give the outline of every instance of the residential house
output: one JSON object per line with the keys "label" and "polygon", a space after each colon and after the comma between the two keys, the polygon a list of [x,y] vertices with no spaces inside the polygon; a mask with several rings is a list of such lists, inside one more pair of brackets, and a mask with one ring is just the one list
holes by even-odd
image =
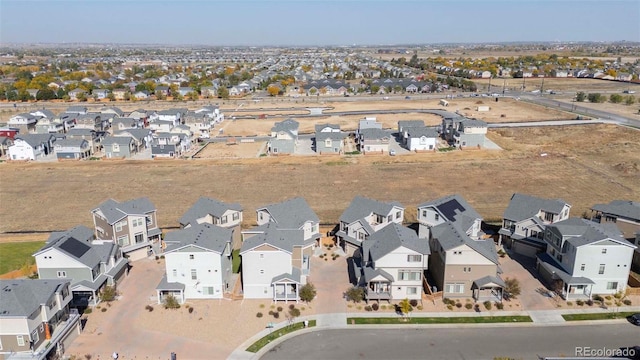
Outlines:
{"label": "residential house", "polygon": [[116,118],[113,118],[111,122],[111,128],[113,132],[128,129],[138,128],[139,121],[133,118],[127,117],[120,117]]}
{"label": "residential house", "polygon": [[107,118],[105,118],[98,113],[91,113],[89,114],[79,114],[75,119],[75,127],[80,128],[93,129],[97,131],[104,131],[109,128],[109,122]]}
{"label": "residential house", "polygon": [[38,116],[35,116],[29,113],[20,113],[22,114],[17,114],[10,117],[7,123],[8,126],[12,128],[17,128],[20,132],[24,134],[31,133],[36,133],[36,125],[39,118]]}
{"label": "residential house", "polygon": [[136,144],[135,139],[129,136],[106,136],[101,142],[106,158],[129,158],[136,154],[138,146]]}
{"label": "residential house", "polygon": [[186,96],[191,93],[195,91],[194,90],[192,87],[179,87],[178,92],[182,97]]}
{"label": "residential house", "polygon": [[443,118],[442,125],[442,132],[444,139],[448,141],[452,146],[461,147],[483,147],[485,142],[485,136],[487,132],[487,123],[483,121],[474,119],[461,118]]}
{"label": "residential house", "polygon": [[148,91],[144,90],[140,91],[137,91],[131,95],[137,100],[144,100],[149,99],[150,95]]}
{"label": "residential house", "polygon": [[109,90],[107,89],[94,89],[92,92],[92,96],[98,100],[103,100],[108,98],[109,94]]}
{"label": "residential house", "polygon": [[215,86],[206,86],[201,88],[201,93],[204,98],[212,98],[217,96],[217,87]]}
{"label": "residential house", "polygon": [[437,145],[438,132],[435,128],[423,126],[421,127],[412,127],[404,128],[404,135],[406,135],[406,147],[411,151],[422,151],[435,150]]}
{"label": "residential house", "polygon": [[275,123],[273,128],[271,130],[271,138],[268,142],[268,151],[273,154],[290,154],[294,153],[298,142],[298,133],[299,123],[291,118],[283,121]]}
{"label": "residential house", "polygon": [[268,223],[273,222],[277,224],[278,229],[285,229],[303,230],[303,237],[304,241],[309,241],[314,242],[314,246],[319,244],[317,243],[321,237],[319,231],[319,218],[309,206],[305,199],[300,197],[296,197],[285,201],[264,206],[264,207],[257,209],[257,223],[259,227]]}
{"label": "residential house", "polygon": [[423,239],[419,239],[415,231],[396,223],[390,223],[370,236],[362,244],[362,267],[360,271],[359,285],[365,288],[365,298],[370,301],[412,299],[420,300],[422,296],[422,291],[425,272],[428,268],[428,259],[430,251],[428,242]]}
{"label": "residential house", "polygon": [[456,223],[465,234],[473,239],[477,239],[483,236],[481,229],[482,218],[464,198],[458,194],[450,195],[431,201],[420,204],[417,208],[417,218],[419,226],[418,234],[420,238],[429,238],[429,232],[431,227],[448,222]]}
{"label": "residential house", "polygon": [[152,158],[177,158],[181,156],[183,152],[188,151],[191,147],[191,142],[189,136],[185,134],[172,132],[171,133],[165,132],[156,132],[151,143],[151,154]]}
{"label": "residential house", "polygon": [[243,218],[243,210],[241,205],[236,203],[226,203],[206,197],[200,197],[185,213],[178,221],[183,228],[187,228],[193,225],[205,223],[227,228],[230,228],[241,225]]}
{"label": "residential house", "polygon": [[358,141],[359,149],[362,153],[366,154],[385,153],[389,152],[389,147],[391,136],[391,134],[385,130],[373,128],[367,128],[359,130],[358,135]]}
{"label": "residential house", "polygon": [[417,127],[424,127],[425,125],[423,120],[401,120],[399,121],[398,122],[398,133],[403,145],[407,145],[408,135],[407,137],[406,131],[408,128]]}
{"label": "residential house", "polygon": [[88,142],[91,149],[91,154],[95,153],[100,150],[100,144],[101,138],[95,130],[86,128],[71,128],[66,134],[66,139],[82,139]]}
{"label": "residential house", "polygon": [[51,134],[26,134],[24,135],[16,135],[13,145],[9,146],[8,151],[9,160],[39,160],[53,152],[53,145],[55,141],[55,137]]}
{"label": "residential house", "polygon": [[9,147],[13,145],[13,139],[10,138],[5,136],[0,136],[0,157],[4,157],[9,155],[8,154]]}
{"label": "residential house", "polygon": [[93,306],[100,302],[99,294],[105,286],[116,286],[123,277],[127,274],[129,261],[122,256],[120,246],[112,242],[95,242],[93,229],[81,225],[62,232],[53,232],[43,247],[33,254],[38,270],[38,278],[43,279],[64,279],[70,281],[70,289],[74,297],[73,302],[76,306]]}
{"label": "residential house", "polygon": [[126,96],[129,92],[129,89],[124,88],[120,88],[118,89],[114,89],[113,88],[112,93],[115,99],[121,101],[121,100],[125,100]]}
{"label": "residential house", "polygon": [[29,95],[31,97],[34,99],[37,99],[37,94],[39,90],[40,89],[26,89],[26,91]]}
{"label": "residential house", "polygon": [[66,113],[84,115],[82,114],[87,114],[87,108],[84,106],[69,106],[65,111]]}
{"label": "residential house", "polygon": [[120,203],[110,198],[91,211],[96,231],[96,240],[111,241],[122,247],[123,253],[132,261],[143,258],[154,252],[158,254],[160,246],[161,230],[158,226],[156,208],[148,198],[144,197]]}
{"label": "residential house", "polygon": [[63,139],[56,141],[54,149],[57,159],[75,159],[73,160],[85,159],[91,156],[92,152],[92,148],[88,141],[83,139],[78,139],[71,138],[67,139]]}
{"label": "residential house", "polygon": [[184,121],[185,125],[189,126],[190,131],[194,134],[200,139],[206,139],[210,138],[210,132],[213,127],[213,119],[207,113],[201,112],[200,113],[194,112],[188,112],[185,114]]}
{"label": "residential house", "polygon": [[35,126],[35,133],[41,134],[58,133],[65,133],[65,124],[58,119],[54,117],[50,118],[46,117],[41,117],[37,122]]}
{"label": "residential house", "polygon": [[614,223],[622,233],[626,239],[637,246],[636,250],[633,257],[633,266],[640,271],[640,202],[624,200],[614,200],[607,204],[596,204],[591,209],[591,220],[600,223]]}
{"label": "residential house", "polygon": [[317,124],[315,127],[315,151],[319,154],[340,154],[343,152],[345,135],[340,130],[339,125],[329,124]]}
{"label": "residential house", "polygon": [[164,240],[166,247],[164,251],[166,274],[156,288],[158,296],[158,303],[162,303],[167,296],[172,295],[181,303],[188,299],[221,299],[224,293],[229,291],[232,272],[231,251],[231,243],[233,236],[233,230],[205,223],[166,233]]}
{"label": "residential house", "polygon": [[79,87],[68,92],[68,95],[71,100],[78,100],[83,96],[85,96],[86,98],[87,92]]}
{"label": "residential house", "polygon": [[182,118],[184,114],[188,111],[187,109],[177,108],[171,108],[173,109],[162,110],[157,112],[158,120],[169,121],[173,122],[174,126],[178,125],[182,122]]}
{"label": "residential house", "polygon": [[383,202],[367,198],[360,196],[356,196],[342,214],[339,220],[339,226],[335,234],[337,245],[345,251],[348,255],[352,255],[357,258],[361,258],[361,250],[363,242],[376,232],[392,223],[402,224],[404,217],[404,207],[399,202]]}
{"label": "residential house", "polygon": [[567,300],[576,299],[590,299],[594,294],[610,295],[626,290],[633,254],[637,247],[625,239],[621,231],[612,223],[601,224],[586,219],[576,218],[570,218],[565,220],[548,225],[545,230],[544,239],[547,244],[547,252],[538,255],[536,267],[540,275],[553,289],[560,291],[563,298]]}
{"label": "residential house", "polygon": [[531,257],[536,257],[538,253],[546,251],[547,245],[544,239],[544,231],[547,225],[564,220],[569,218],[571,206],[563,200],[557,199],[546,199],[518,193],[514,193],[511,198],[508,206],[504,211],[502,227],[499,231],[499,244],[503,244],[514,252],[520,254]]}
{"label": "residential house", "polygon": [[114,136],[125,136],[132,137],[138,152],[150,147],[153,140],[152,132],[150,129],[140,128],[133,128],[131,129],[126,129],[119,131],[114,132]]}
{"label": "residential house", "polygon": [[0,127],[0,136],[6,137],[12,140],[16,137],[15,136],[21,131],[17,128],[11,127],[6,126],[8,127]]}
{"label": "residential house", "polygon": [[0,280],[0,358],[43,358],[52,353],[62,353],[81,330],[78,311],[71,311],[69,305],[72,298],[69,288],[69,281],[56,279],[15,279],[11,280]]}

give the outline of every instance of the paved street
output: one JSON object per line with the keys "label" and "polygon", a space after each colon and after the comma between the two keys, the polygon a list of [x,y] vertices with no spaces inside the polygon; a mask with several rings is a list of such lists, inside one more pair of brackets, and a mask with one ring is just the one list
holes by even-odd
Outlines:
{"label": "paved street", "polygon": [[317,331],[307,333],[284,342],[265,354],[261,359],[423,359],[470,359],[479,360],[500,357],[512,357],[518,359],[538,359],[538,356],[576,356],[576,347],[606,348],[613,349],[640,344],[640,330],[630,324],[620,323],[611,325],[546,327],[481,327],[396,329],[366,328]]}

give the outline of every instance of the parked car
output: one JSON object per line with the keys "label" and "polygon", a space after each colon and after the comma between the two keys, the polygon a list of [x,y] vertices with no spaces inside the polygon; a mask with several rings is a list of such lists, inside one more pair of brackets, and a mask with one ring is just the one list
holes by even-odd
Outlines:
{"label": "parked car", "polygon": [[412,98],[409,96],[405,96],[405,100],[409,100]]}
{"label": "parked car", "polygon": [[383,97],[383,100],[389,100],[389,98],[390,97],[387,96]]}
{"label": "parked car", "polygon": [[392,149],[389,151],[389,155],[391,156],[395,156],[396,155],[396,151]]}
{"label": "parked car", "polygon": [[640,326],[640,313],[636,313],[628,317],[628,321],[633,324],[637,326]]}

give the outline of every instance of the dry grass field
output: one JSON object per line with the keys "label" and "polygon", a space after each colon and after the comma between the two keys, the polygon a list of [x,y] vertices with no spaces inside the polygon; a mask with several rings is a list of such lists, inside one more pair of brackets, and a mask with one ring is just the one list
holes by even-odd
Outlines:
{"label": "dry grass field", "polygon": [[[548,90],[552,90],[560,92],[570,92],[574,94],[578,91],[613,91],[621,92],[629,88],[629,84],[625,82],[583,78],[544,78],[544,91]],[[528,78],[524,79],[490,79],[476,79],[472,80],[477,84],[479,90],[486,90],[490,81],[492,86],[492,92],[501,92],[504,84],[505,88],[520,90],[523,84],[526,86],[526,91],[540,90],[543,82],[543,78]],[[631,86],[640,89],[640,85],[636,84],[631,84]]]}
{"label": "dry grass field", "polygon": [[229,159],[252,158],[256,157],[266,149],[266,142],[262,141],[258,142],[246,143],[241,143],[239,142],[233,145],[229,145],[225,143],[210,143],[197,155],[198,159]]}
{"label": "dry grass field", "polygon": [[579,215],[593,204],[618,199],[640,199],[640,144],[637,131],[610,125],[586,125],[566,127],[490,130],[489,137],[507,151],[481,151],[473,150],[394,157],[383,156],[323,157],[287,157],[234,160],[146,161],[102,161],[54,163],[0,163],[0,204],[0,233],[15,231],[47,231],[65,229],[78,224],[92,225],[90,210],[109,197],[120,201],[146,195],[157,205],[160,226],[177,226],[177,220],[200,195],[243,204],[248,224],[255,221],[255,207],[297,196],[304,196],[325,223],[334,223],[356,194],[383,200],[398,200],[406,206],[410,222],[416,205],[422,202],[452,193],[460,193],[488,220],[499,220],[512,193],[517,191],[550,198],[561,197],[573,205],[572,214]]}
{"label": "dry grass field", "polygon": [[[629,95],[623,94],[623,96],[636,96],[636,102],[631,105],[627,105],[623,103],[617,104],[612,103],[608,102],[602,103],[590,103],[586,101],[581,103],[574,103],[582,107],[586,107],[592,109],[600,110],[627,117],[631,118],[640,119],[640,95],[636,94]],[[571,98],[567,99],[556,99],[567,103],[573,103]]]}

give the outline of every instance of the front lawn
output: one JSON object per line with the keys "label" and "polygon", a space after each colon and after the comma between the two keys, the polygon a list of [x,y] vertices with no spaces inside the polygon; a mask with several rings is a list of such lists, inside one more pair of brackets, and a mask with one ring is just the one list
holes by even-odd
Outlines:
{"label": "front lawn", "polygon": [[237,274],[238,272],[239,274],[241,264],[240,249],[236,249],[232,251],[232,272]]}
{"label": "front lawn", "polygon": [[563,314],[562,316],[565,321],[573,321],[594,320],[598,320],[619,319],[626,318],[636,313],[634,312],[607,312],[605,313],[597,313],[575,314]]}
{"label": "front lawn", "polygon": [[46,243],[43,241],[36,241],[32,242],[22,242],[0,243],[0,275],[14,270],[18,270],[27,263],[30,265],[34,264],[35,259],[31,255],[41,248]]}
{"label": "front lawn", "polygon": [[403,318],[399,317],[385,318],[347,318],[347,324],[353,324],[357,325],[368,324],[442,324],[467,323],[499,323],[522,322],[533,322],[529,316],[472,316],[468,317],[415,317]]}
{"label": "front lawn", "polygon": [[[299,330],[304,328],[303,322],[299,322],[275,331],[270,334],[265,336],[254,343],[245,350],[253,353],[257,352],[262,348],[268,344],[272,341],[291,332]],[[310,320],[308,324],[309,327],[313,327],[316,326],[316,320]]]}

